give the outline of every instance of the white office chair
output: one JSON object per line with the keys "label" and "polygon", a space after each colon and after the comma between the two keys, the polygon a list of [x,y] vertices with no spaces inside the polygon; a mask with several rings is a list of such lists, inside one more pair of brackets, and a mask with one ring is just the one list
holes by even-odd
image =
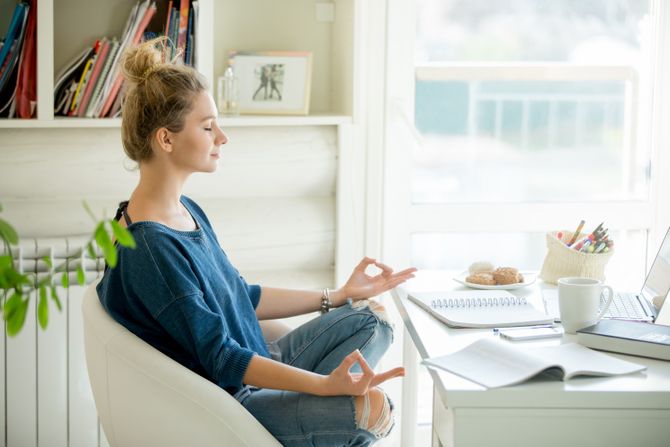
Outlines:
{"label": "white office chair", "polygon": [[114,447],[133,447],[160,446],[164,447],[228,446],[280,446],[278,442],[249,412],[224,390],[163,354],[136,336],[110,317],[100,303],[96,290],[97,280],[87,288],[83,302],[85,352],[88,371],[98,414],[109,443]]}

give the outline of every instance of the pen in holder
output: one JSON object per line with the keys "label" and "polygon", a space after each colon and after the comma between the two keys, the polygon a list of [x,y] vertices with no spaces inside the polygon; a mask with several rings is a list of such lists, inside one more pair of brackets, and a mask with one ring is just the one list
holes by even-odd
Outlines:
{"label": "pen in holder", "polygon": [[[566,245],[565,241],[571,240],[574,232],[559,231],[557,232],[550,232],[546,234],[547,248],[547,253],[544,260],[539,277],[550,284],[557,284],[558,279],[564,277],[581,277],[597,279],[601,281],[605,279],[604,271],[608,261],[612,255],[614,250],[610,248],[607,252],[592,253],[579,251]],[[578,241],[586,235],[578,234]],[[563,235],[562,239],[558,238],[559,233]]]}

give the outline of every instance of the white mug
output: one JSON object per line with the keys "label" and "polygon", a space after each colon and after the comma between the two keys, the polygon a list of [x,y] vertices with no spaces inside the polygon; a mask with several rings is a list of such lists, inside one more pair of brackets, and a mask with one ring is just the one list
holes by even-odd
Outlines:
{"label": "white mug", "polygon": [[[558,279],[558,286],[559,306],[561,322],[566,333],[574,333],[578,330],[589,326],[595,324],[600,321],[612,302],[613,298],[613,289],[609,286],[605,285],[597,279],[574,277],[568,277]],[[605,305],[599,310],[603,290],[607,290],[609,297]]]}

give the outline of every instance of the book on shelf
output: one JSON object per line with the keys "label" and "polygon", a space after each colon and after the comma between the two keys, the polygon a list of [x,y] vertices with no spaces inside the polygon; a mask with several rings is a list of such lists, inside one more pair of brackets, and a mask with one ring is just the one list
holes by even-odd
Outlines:
{"label": "book on shelf", "polygon": [[577,331],[577,338],[579,343],[590,348],[607,351],[666,360],[670,360],[670,326],[646,322],[609,319],[604,319],[596,324]]}
{"label": "book on shelf", "polygon": [[84,91],[81,102],[75,114],[80,117],[84,117],[96,84],[99,82],[99,77],[106,60],[109,50],[109,42],[107,38],[103,38],[97,47],[98,49],[98,54],[96,55],[95,62],[91,68],[91,74]]}
{"label": "book on shelf", "polygon": [[408,294],[408,298],[438,319],[451,327],[470,328],[478,328],[524,326],[553,323],[553,317],[549,316],[533,307],[525,298],[517,297],[506,290],[459,290],[457,291],[448,291],[413,293]]}
{"label": "book on shelf", "polygon": [[81,74],[79,78],[69,110],[67,112],[67,116],[74,116],[76,110],[80,102],[80,98],[83,93],[83,90],[86,83],[90,74],[90,68],[94,63],[96,58],[96,54],[95,49],[91,56],[87,61]]}
{"label": "book on shelf", "polygon": [[[194,63],[197,57],[195,38],[198,23],[197,16],[198,12],[197,1],[184,0],[167,2],[167,10],[165,16],[161,13],[158,23],[155,19],[158,8],[155,0],[141,0],[133,5],[120,38],[101,37],[99,47],[87,48],[65,66],[56,78],[54,89],[54,111],[56,115],[64,115],[94,118],[119,116],[123,89],[123,77],[121,71],[121,57],[125,49],[140,43],[143,39],[147,39],[163,34],[171,39],[166,47],[171,51],[179,51],[184,63]],[[183,39],[183,47],[179,49],[180,39]],[[166,59],[172,59],[171,54],[166,54]]]}
{"label": "book on shelf", "polygon": [[0,69],[5,66],[5,61],[11,48],[12,48],[17,37],[21,30],[20,29],[21,25],[24,21],[27,13],[28,7],[27,3],[18,3],[14,9],[7,34],[3,40],[4,42],[2,48],[0,48]]}
{"label": "book on shelf", "polygon": [[28,14],[26,34],[24,41],[19,63],[19,67],[17,77],[15,97],[16,111],[16,117],[24,119],[28,119],[36,116],[37,92],[37,63],[36,59],[37,53],[36,45],[37,37],[36,33],[37,11],[37,2],[33,2]]}
{"label": "book on shelf", "polygon": [[[36,28],[36,1],[26,1],[17,4],[14,9],[8,32],[3,41],[3,45],[0,49],[0,116],[7,118],[13,118],[16,114],[21,118],[29,118],[33,115],[36,96],[35,60],[36,56],[35,48]],[[17,113],[17,106],[21,108]]]}
{"label": "book on shelf", "polygon": [[425,365],[435,368],[443,369],[487,388],[495,388],[517,384],[538,376],[566,381],[576,376],[611,376],[628,374],[645,370],[645,366],[615,358],[603,353],[592,350],[575,343],[569,343],[551,346],[538,346],[516,345],[512,342],[506,342],[495,338],[487,337],[479,340],[454,353],[424,360]]}
{"label": "book on shelf", "polygon": [[178,53],[181,60],[185,62],[187,36],[189,17],[189,0],[181,0],[180,3],[179,16],[178,35],[177,39]]}
{"label": "book on shelf", "polygon": [[[123,40],[124,44],[124,49],[128,47],[136,45],[139,43],[143,33],[156,11],[156,7],[155,2],[147,0],[139,4],[139,8],[134,16],[137,18],[129,29]],[[115,71],[115,77],[104,103],[100,116],[112,116],[109,113],[115,101],[121,87],[123,80],[120,68]]]}
{"label": "book on shelf", "polygon": [[103,88],[110,74],[110,70],[119,48],[119,42],[115,37],[110,43],[110,47],[98,81],[93,91],[91,100],[87,108],[85,116],[89,118],[97,116],[101,101]]}
{"label": "book on shelf", "polygon": [[66,115],[70,108],[75,91],[85,66],[93,53],[93,47],[83,49],[84,50],[66,65],[56,77],[54,88],[54,113],[57,115]]}

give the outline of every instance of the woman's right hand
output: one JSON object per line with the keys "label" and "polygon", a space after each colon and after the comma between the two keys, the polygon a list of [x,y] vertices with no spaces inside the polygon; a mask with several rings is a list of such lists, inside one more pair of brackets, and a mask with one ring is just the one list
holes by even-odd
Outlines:
{"label": "woman's right hand", "polygon": [[[360,351],[356,350],[344,358],[341,364],[327,376],[325,376],[325,385],[323,389],[323,395],[349,395],[358,396],[363,395],[372,388],[394,377],[404,376],[406,370],[402,367],[398,367],[378,374],[374,372],[367,363]],[[360,366],[363,373],[351,373],[350,369],[357,362]]]}

